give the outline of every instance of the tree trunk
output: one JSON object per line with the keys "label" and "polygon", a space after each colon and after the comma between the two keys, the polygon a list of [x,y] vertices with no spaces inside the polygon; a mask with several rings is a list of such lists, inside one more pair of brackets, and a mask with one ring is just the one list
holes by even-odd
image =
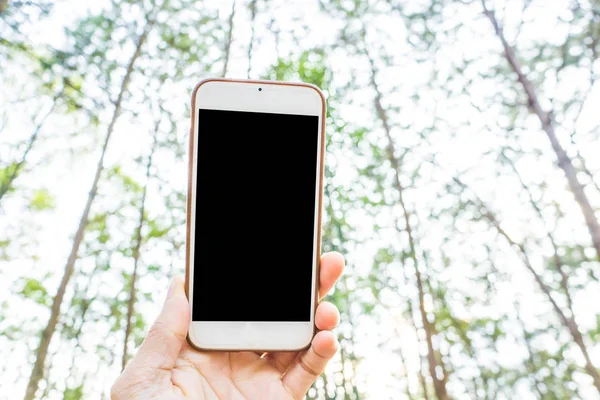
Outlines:
{"label": "tree trunk", "polygon": [[228,65],[230,56],[232,40],[233,40],[233,34],[234,22],[235,10],[236,0],[233,0],[231,12],[228,21],[229,30],[228,31],[227,40],[225,44],[224,53],[225,53],[224,57],[224,61],[223,68],[221,76],[226,77],[228,70]]}
{"label": "tree trunk", "polygon": [[143,188],[140,204],[140,213],[137,227],[135,233],[134,246],[133,253],[134,265],[131,277],[129,297],[127,308],[126,325],[125,330],[123,351],[122,360],[122,370],[124,370],[128,359],[128,343],[131,332],[132,324],[132,319],[134,312],[134,308],[136,300],[136,283],[137,279],[140,254],[140,250],[142,242],[142,231],[145,221],[145,209],[148,183],[150,179],[150,173],[152,165],[154,153],[157,145],[157,135],[160,123],[159,118],[154,129],[153,142],[146,166],[145,176],[146,182]]}
{"label": "tree trunk", "polygon": [[[439,298],[444,308],[446,308],[451,323],[462,342],[468,356],[472,359],[477,363],[475,349],[472,342],[467,333],[469,333],[461,325],[454,316],[445,298],[445,294],[442,294]],[[472,381],[473,389],[472,393],[475,400],[480,398],[479,393],[479,386],[476,377],[473,377]],[[482,382],[484,379],[481,373],[478,375]],[[484,398],[487,398],[487,393],[485,393]]]}
{"label": "tree trunk", "polygon": [[[44,367],[44,373],[46,376],[49,372],[52,362],[55,358],[58,353],[59,353],[60,349],[55,349],[49,356],[49,363],[47,363]],[[55,385],[47,384],[44,388],[44,389],[40,398],[41,399],[47,399],[49,394],[52,390],[53,389],[55,389]]]}
{"label": "tree trunk", "polygon": [[[70,308],[77,307],[73,301],[77,299],[82,299],[81,303],[78,307],[77,313],[79,317],[79,322],[76,330],[75,326],[78,321],[76,319],[72,320],[69,328],[75,332],[72,339],[76,342],[72,349],[73,354],[72,355],[67,381],[71,378],[75,379],[74,374],[80,367],[77,363],[77,352],[81,347],[81,341],[80,337],[86,321],[86,316],[95,298],[94,296],[89,296],[91,286],[95,281],[96,275],[100,268],[100,264],[98,262],[87,278],[87,281],[84,288],[80,289],[76,283],[73,296],[71,300]],[[65,394],[69,388],[66,384],[63,393],[63,398],[66,398]],[[42,396],[42,400],[46,398],[46,396]]]}
{"label": "tree trunk", "polygon": [[600,259],[600,223],[597,218],[593,208],[585,192],[584,187],[578,179],[576,170],[571,159],[561,145],[556,134],[551,116],[551,112],[544,111],[541,105],[535,88],[533,84],[524,73],[518,60],[515,49],[509,45],[505,38],[503,30],[497,20],[494,12],[488,9],[485,0],[481,0],[485,14],[489,19],[493,26],[495,33],[501,41],[506,59],[512,69],[517,75],[518,80],[526,94],[530,110],[537,116],[556,156],[558,165],[563,171],[576,201],[580,207],[592,239],[592,243],[596,251],[598,259]]}
{"label": "tree trunk", "polygon": [[[524,245],[513,240],[511,236],[501,227],[499,222],[484,202],[471,190],[477,202],[475,203],[483,217],[488,220],[501,236],[514,248],[519,249],[518,253],[525,266],[532,274],[538,286],[550,302],[554,310],[565,328],[567,328],[574,341],[580,349],[585,361],[585,369],[592,378],[594,385],[600,394],[600,374],[593,364],[590,357],[582,335],[573,316],[567,316],[555,300],[550,287],[544,281],[534,268],[525,249]],[[454,181],[464,189],[468,187],[455,176]]]}
{"label": "tree trunk", "polygon": [[4,12],[8,5],[8,0],[0,0],[0,14],[2,14]]}
{"label": "tree trunk", "polygon": [[250,36],[248,49],[247,54],[248,61],[247,78],[249,79],[251,78],[252,60],[252,55],[255,33],[255,26],[256,10],[256,6],[257,0],[251,0],[249,7],[251,15],[250,23],[251,25],[251,32]]}
{"label": "tree trunk", "polygon": [[50,317],[46,326],[42,332],[39,346],[36,352],[36,358],[27,387],[24,400],[33,400],[44,373],[44,366],[50,343],[58,322],[60,310],[68,284],[73,274],[78,251],[83,238],[91,207],[97,194],[98,183],[104,168],[104,158],[118,118],[121,111],[123,98],[129,85],[136,61],[140,58],[142,47],[154,22],[147,21],[144,31],[137,40],[135,51],[129,61],[120,89],[109,125],[95,173],[84,209],[80,217],[79,222],[73,241],[70,253],[64,269],[62,278],[52,304]]}
{"label": "tree trunk", "polygon": [[[414,264],[417,283],[419,302],[419,308],[421,319],[426,336],[427,350],[428,348],[427,356],[429,368],[429,372],[433,380],[434,388],[438,400],[447,400],[448,396],[446,386],[446,378],[442,359],[437,360],[433,344],[433,338],[432,327],[428,319],[424,301],[424,287],[418,260],[416,254],[416,247],[410,222],[410,216],[404,201],[404,188],[400,181],[400,161],[396,155],[393,139],[391,135],[391,128],[388,121],[387,114],[381,103],[382,95],[376,80],[377,71],[373,60],[366,49],[365,50],[371,69],[371,85],[375,92],[375,96],[374,103],[377,115],[381,121],[388,142],[386,150],[388,159],[391,163],[394,174],[394,180],[393,184],[398,194],[398,200],[404,215],[405,229],[408,235],[410,251],[410,256]],[[442,376],[438,378],[438,371]]]}
{"label": "tree trunk", "polygon": [[[447,400],[448,398],[445,382],[446,380],[446,376],[443,372],[442,360],[436,360],[436,354],[433,345],[432,337],[433,337],[432,327],[428,319],[424,304],[424,292],[421,274],[418,269],[418,264],[416,260],[416,256],[413,255],[413,260],[415,267],[419,297],[419,308],[424,329],[426,334],[427,352],[427,356],[430,374],[433,378],[434,388],[436,395],[439,400]],[[411,251],[414,255],[415,247],[411,232],[409,234],[409,239]],[[442,370],[442,378],[438,377],[437,372],[439,366]],[[408,216],[405,210],[405,218],[408,224]],[[410,229],[407,224],[407,233]],[[405,209],[403,205],[402,207],[404,211]]]}
{"label": "tree trunk", "polygon": [[[550,230],[547,230],[546,235],[552,246],[553,250],[553,260],[557,270],[561,276],[561,285],[567,301],[567,306],[571,316],[574,318],[573,302],[568,283],[568,276],[564,270],[564,264],[559,254],[559,249],[553,234]],[[528,196],[529,202],[541,221],[544,221],[544,219],[542,211],[534,199],[529,188],[522,177],[513,161],[502,151],[501,154],[516,175],[522,188],[524,189]]]}
{"label": "tree trunk", "polygon": [[4,196],[10,189],[23,168],[29,154],[38,138],[40,131],[48,117],[53,113],[56,108],[58,99],[61,95],[56,95],[53,101],[53,104],[49,111],[45,113],[38,123],[36,125],[33,132],[29,138],[25,149],[20,159],[12,168],[12,170],[6,181],[7,182],[0,183],[0,203]]}
{"label": "tree trunk", "polygon": [[[81,314],[81,321],[76,331],[73,336],[73,340],[75,341],[75,345],[72,350],[73,352],[69,369],[68,378],[74,378],[74,373],[77,367],[77,352],[81,347],[81,341],[80,336],[85,322],[85,318],[91,304],[92,300],[86,299],[82,305]],[[67,398],[67,392],[70,388],[66,384],[63,393],[63,398]]]}

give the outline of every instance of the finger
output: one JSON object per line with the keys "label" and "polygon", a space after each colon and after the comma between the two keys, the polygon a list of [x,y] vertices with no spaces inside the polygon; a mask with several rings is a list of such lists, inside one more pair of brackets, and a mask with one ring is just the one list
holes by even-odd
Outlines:
{"label": "finger", "polygon": [[286,352],[277,352],[269,354],[267,357],[268,362],[282,374],[283,374],[287,371],[294,360],[298,356],[299,352],[295,351],[290,351]]}
{"label": "finger", "polygon": [[319,294],[322,299],[329,292],[342,273],[345,265],[344,257],[339,252],[329,252],[331,253],[326,253],[321,256],[320,271],[320,281]]}
{"label": "finger", "polygon": [[313,339],[311,347],[306,351],[297,357],[283,377],[282,382],[292,393],[297,398],[303,398],[310,387],[318,377],[324,370],[327,364],[335,354],[337,350],[337,341],[334,334],[330,331],[319,331]]}
{"label": "finger", "polygon": [[185,292],[183,279],[180,277],[175,277],[172,281],[162,311],[150,329],[139,350],[131,363],[149,368],[162,369],[172,369],[183,344],[185,343],[190,321],[190,315],[189,304]]}
{"label": "finger", "polygon": [[[335,328],[339,324],[340,316],[338,309],[332,304],[328,302],[321,302],[317,308],[315,316],[315,325],[320,330],[330,330]],[[268,354],[267,359],[271,365],[277,369],[281,373],[285,373],[298,354],[298,352],[277,352]]]}
{"label": "finger", "polygon": [[317,308],[315,316],[315,323],[316,327],[320,330],[331,330],[335,328],[338,324],[340,319],[340,314],[336,306],[331,303],[327,302],[321,302]]}

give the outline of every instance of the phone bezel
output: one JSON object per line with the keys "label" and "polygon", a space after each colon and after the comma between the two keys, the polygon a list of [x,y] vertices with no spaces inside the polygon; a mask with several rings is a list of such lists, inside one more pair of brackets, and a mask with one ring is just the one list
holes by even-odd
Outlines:
{"label": "phone bezel", "polygon": [[317,159],[315,200],[316,204],[312,275],[311,318],[309,322],[213,322],[191,321],[187,339],[191,346],[203,350],[212,350],[233,351],[242,350],[265,351],[284,351],[299,350],[308,347],[315,333],[314,312],[318,303],[318,282],[321,236],[321,220],[326,105],[324,95],[316,86],[304,83],[249,80],[215,79],[207,79],[200,82],[195,88],[192,94],[192,119],[189,143],[189,164],[188,183],[186,261],[186,291],[190,304],[190,312],[193,306],[193,286],[194,272],[192,267],[194,254],[195,187],[197,162],[194,145],[197,141],[198,130],[196,124],[200,108],[223,110],[261,112],[306,115],[315,115],[320,118],[318,129],[318,155]]}

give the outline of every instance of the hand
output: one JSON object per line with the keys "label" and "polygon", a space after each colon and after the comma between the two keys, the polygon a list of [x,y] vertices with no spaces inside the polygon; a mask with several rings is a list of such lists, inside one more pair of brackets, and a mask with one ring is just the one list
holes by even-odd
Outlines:
{"label": "hand", "polygon": [[[319,330],[308,349],[301,352],[274,352],[262,357],[258,352],[204,352],[193,349],[186,340],[190,319],[190,311],[182,279],[176,276],[171,285],[163,309],[148,333],[138,352],[111,388],[112,400],[131,399],[216,399],[298,400],[303,398],[312,384],[324,370],[328,362],[337,351],[337,340],[331,330],[339,323],[339,312],[332,303],[321,302],[316,309],[315,324]],[[322,256],[320,270],[320,296],[327,294],[342,273],[345,259],[338,253],[329,253]]]}

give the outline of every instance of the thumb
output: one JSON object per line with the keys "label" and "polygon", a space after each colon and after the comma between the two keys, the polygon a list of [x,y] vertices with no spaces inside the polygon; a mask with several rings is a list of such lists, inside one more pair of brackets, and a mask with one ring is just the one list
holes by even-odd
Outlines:
{"label": "thumb", "polygon": [[190,322],[190,310],[189,305],[184,288],[184,282],[181,277],[175,276],[172,281],[162,311],[150,329],[138,352],[130,364],[136,364],[141,367],[170,370],[174,367],[178,355],[185,341]]}

